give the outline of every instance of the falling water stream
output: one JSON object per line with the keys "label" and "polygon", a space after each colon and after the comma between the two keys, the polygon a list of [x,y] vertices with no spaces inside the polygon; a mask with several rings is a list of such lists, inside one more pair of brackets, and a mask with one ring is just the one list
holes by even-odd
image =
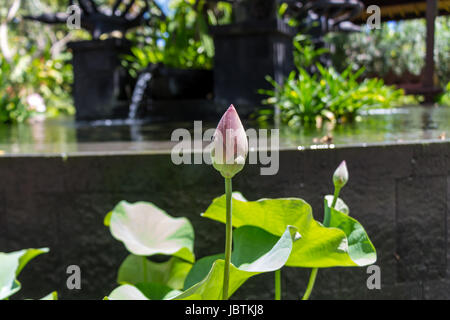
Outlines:
{"label": "falling water stream", "polygon": [[136,85],[133,91],[129,111],[128,119],[132,120],[136,119],[137,113],[140,105],[143,99],[144,94],[149,82],[152,78],[152,76],[151,72],[147,71],[139,75]]}

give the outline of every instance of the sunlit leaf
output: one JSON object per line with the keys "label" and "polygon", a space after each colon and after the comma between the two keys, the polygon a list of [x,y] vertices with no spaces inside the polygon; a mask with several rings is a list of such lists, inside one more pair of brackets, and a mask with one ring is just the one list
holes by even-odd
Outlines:
{"label": "sunlit leaf", "polygon": [[124,285],[117,287],[119,288],[114,289],[106,299],[109,300],[148,300],[148,298],[138,289],[135,286],[126,284],[128,285]]}
{"label": "sunlit leaf", "polygon": [[[344,201],[340,198],[338,198],[336,202],[335,207],[336,210],[348,215],[350,212],[349,208]],[[333,195],[326,195],[325,198],[325,203],[328,203],[329,206],[331,206],[333,198]]]}
{"label": "sunlit leaf", "polygon": [[109,296],[105,297],[105,300],[167,300],[171,299],[175,296],[179,295],[181,291],[172,289],[164,285],[156,283],[140,283],[135,286],[127,284],[120,286],[112,291]]}
{"label": "sunlit leaf", "polygon": [[346,213],[337,209],[340,208],[348,211],[348,207],[342,200],[337,202],[335,209],[330,207],[332,203],[332,196],[327,196],[324,201],[325,215],[330,215],[330,221],[329,228],[338,228],[344,232],[348,240],[348,251],[350,258],[359,266],[363,266],[375,263],[377,259],[376,251],[366,232],[360,223],[355,219],[351,217]]}
{"label": "sunlit leaf", "polygon": [[159,283],[140,283],[136,284],[136,286],[148,299],[153,300],[168,300],[180,294],[182,292],[179,290],[175,290],[169,287]]}
{"label": "sunlit leaf", "polygon": [[[291,252],[294,241],[297,239],[298,235],[295,227],[289,226],[287,227],[281,237],[275,236],[259,228],[251,226],[245,226],[235,230],[233,235],[234,239],[234,249],[232,255],[232,264],[230,270],[229,297],[248,279],[253,276],[266,272],[271,272],[282,268],[285,264]],[[216,259],[221,256],[215,255],[215,256],[203,258],[198,261],[191,271],[186,282],[193,285],[173,299],[188,299],[216,300],[222,298],[224,267],[225,261],[222,259]]]}
{"label": "sunlit leaf", "polygon": [[18,282],[16,278],[28,262],[35,257],[41,254],[48,252],[48,248],[43,248],[39,249],[26,249],[14,252],[8,253],[4,253],[0,252],[0,300],[5,299],[17,292],[21,287],[20,282]]}
{"label": "sunlit leaf", "polygon": [[[230,269],[230,278],[229,297],[249,278],[264,272],[270,272],[280,269],[286,262],[292,249],[293,243],[298,237],[295,227],[288,226],[281,237],[275,236],[259,228],[248,226],[236,229],[233,234],[235,246],[232,255],[232,263]],[[170,288],[162,284],[148,283],[139,283],[135,286],[124,285],[114,290],[108,298],[124,300],[133,299],[188,299],[215,300],[221,298],[224,272],[224,260],[220,259],[222,255],[216,255],[201,259],[195,264],[186,280],[186,291],[182,292]]]}
{"label": "sunlit leaf", "polygon": [[132,204],[122,200],[112,211],[109,218],[109,224],[110,230],[114,238],[123,242],[128,251],[136,255],[143,256],[149,256],[157,254],[169,255],[173,255],[190,262],[195,260],[193,252],[194,233],[193,228],[188,219],[184,218],[174,218],[151,203],[143,202],[139,202]]}
{"label": "sunlit leaf", "polygon": [[[297,228],[302,238],[295,242],[291,255],[286,265],[294,267],[315,267],[319,268],[341,266],[357,266],[369,264],[373,259],[372,253],[366,259],[359,257],[355,260],[351,259],[357,257],[350,254],[349,241],[346,232],[339,228],[333,227],[327,228],[315,220],[312,213],[312,208],[304,200],[295,198],[273,199],[263,199],[256,201],[246,201],[240,193],[233,193],[233,227],[240,227],[248,224],[261,228],[275,235],[280,236],[286,226],[291,225]],[[220,222],[225,223],[225,195],[214,200],[203,216]],[[357,246],[352,241],[352,247]],[[342,213],[343,216],[348,216]]]}
{"label": "sunlit leaf", "polygon": [[52,292],[46,296],[40,299],[41,300],[58,300],[58,295],[56,291]]}
{"label": "sunlit leaf", "polygon": [[192,267],[192,264],[176,257],[172,257],[168,261],[159,263],[150,261],[144,256],[129,255],[124,261],[120,267],[118,273],[118,283],[136,284],[141,283],[152,283],[161,284],[173,289],[182,289],[184,285],[185,279]]}
{"label": "sunlit leaf", "polygon": [[46,248],[42,248],[38,249],[30,248],[32,249],[21,250],[26,252],[19,258],[19,265],[16,271],[16,276],[20,275],[19,274],[29,261],[36,257],[36,256],[40,255],[44,253],[48,253],[50,249]]}
{"label": "sunlit leaf", "polygon": [[206,277],[210,271],[213,264],[219,259],[224,259],[224,254],[223,253],[214,255],[204,257],[200,259],[194,264],[186,278],[184,286],[184,290],[188,289]]}

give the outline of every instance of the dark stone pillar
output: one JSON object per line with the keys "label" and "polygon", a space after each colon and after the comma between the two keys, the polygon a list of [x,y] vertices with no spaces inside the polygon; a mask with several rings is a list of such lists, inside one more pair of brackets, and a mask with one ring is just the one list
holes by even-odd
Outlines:
{"label": "dark stone pillar", "polygon": [[235,15],[235,23],[229,25],[213,27],[212,31],[215,45],[215,80],[214,89],[216,105],[225,107],[232,103],[237,106],[240,115],[247,116],[253,112],[260,105],[264,96],[257,93],[258,89],[271,88],[265,78],[268,74],[279,83],[293,70],[292,39],[295,32],[283,22],[277,19],[275,1],[248,0],[237,2],[234,9]]}
{"label": "dark stone pillar", "polygon": [[[434,58],[435,27],[435,21],[437,13],[437,0],[427,0],[426,19],[426,57],[424,74],[423,83],[423,87],[427,89],[432,89],[434,86],[434,71],[435,67]],[[433,102],[433,100],[435,93],[431,92],[431,94],[425,94],[425,102]]]}
{"label": "dark stone pillar", "polygon": [[129,96],[131,92],[131,82],[125,69],[121,66],[120,55],[128,52],[130,45],[127,41],[120,39],[108,39],[106,40],[101,40],[73,42],[69,44],[73,54],[73,64],[74,80],[73,93],[77,120],[92,120],[118,118],[127,118],[129,105]]}

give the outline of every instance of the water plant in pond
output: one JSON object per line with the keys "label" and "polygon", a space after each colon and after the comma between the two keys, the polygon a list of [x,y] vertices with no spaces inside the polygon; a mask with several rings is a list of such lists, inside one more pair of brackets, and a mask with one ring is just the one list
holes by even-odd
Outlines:
{"label": "water plant in pond", "polygon": [[325,67],[319,61],[319,57],[328,51],[323,49],[315,49],[308,37],[296,36],[294,43],[295,49],[294,53],[296,70],[293,70],[281,85],[269,76],[265,77],[272,87],[268,90],[260,89],[259,93],[267,97],[261,102],[271,108],[262,108],[259,112],[259,120],[266,120],[274,116],[273,105],[280,110],[280,120],[292,127],[315,124],[320,125],[323,121],[338,122],[352,122],[361,111],[373,108],[390,108],[417,101],[413,96],[405,96],[404,91],[393,86],[387,86],[382,79],[374,78],[361,80],[360,78],[364,71],[364,66],[355,70],[353,65],[348,65],[341,73],[333,67]]}
{"label": "water plant in pond", "polygon": [[[194,230],[188,218],[175,218],[153,204],[146,202],[129,203],[122,200],[105,218],[105,225],[109,227],[113,237],[122,242],[130,253],[120,267],[117,280],[120,285],[105,298],[110,300],[121,299],[201,299],[212,300],[227,299],[250,278],[263,273],[275,272],[275,299],[281,299],[281,270],[284,266],[314,269],[304,297],[308,298],[311,293],[318,268],[337,267],[359,267],[373,264],[376,260],[376,251],[360,222],[349,216],[349,208],[339,196],[339,192],[349,178],[345,162],[340,165],[333,177],[335,188],[334,195],[326,195],[324,201],[325,214],[323,224],[315,220],[310,205],[300,198],[262,199],[248,202],[240,192],[232,193],[231,178],[243,169],[248,149],[245,133],[235,109],[232,105],[223,116],[216,130],[211,154],[214,166],[225,179],[225,194],[215,199],[201,216],[226,224],[226,239],[225,252],[197,259],[194,254]],[[162,262],[147,258],[162,255],[169,258]]]}
{"label": "water plant in pond", "polygon": [[266,105],[273,105],[280,109],[280,121],[294,127],[326,121],[335,122],[346,122],[353,121],[361,110],[366,110],[372,108],[389,108],[404,104],[404,91],[393,86],[385,86],[382,79],[366,79],[361,82],[358,80],[364,69],[353,72],[350,66],[341,74],[332,67],[326,68],[317,62],[316,67],[319,72],[312,75],[308,73],[306,69],[300,68],[296,71],[292,71],[281,86],[270,77],[265,78],[272,84],[273,89],[258,91],[269,97],[262,102]]}

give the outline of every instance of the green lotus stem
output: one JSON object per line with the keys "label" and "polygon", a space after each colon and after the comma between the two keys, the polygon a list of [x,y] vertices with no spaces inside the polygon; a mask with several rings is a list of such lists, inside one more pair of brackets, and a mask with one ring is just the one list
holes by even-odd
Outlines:
{"label": "green lotus stem", "polygon": [[331,208],[335,208],[335,206],[337,202],[341,188],[339,187],[335,187],[335,189],[333,199],[331,206]]}
{"label": "green lotus stem", "polygon": [[225,178],[226,203],[226,233],[225,256],[224,275],[223,288],[223,292],[222,299],[227,301],[228,297],[229,281],[231,259],[232,239],[232,182],[231,178]]}
{"label": "green lotus stem", "polygon": [[317,277],[318,268],[313,268],[311,272],[309,280],[306,291],[303,297],[302,296],[302,300],[308,300],[311,293],[313,289],[315,283],[316,275]]}
{"label": "green lotus stem", "polygon": [[281,300],[281,269],[275,271],[275,300]]}
{"label": "green lotus stem", "polygon": [[[303,297],[302,296],[302,300],[308,300],[314,286],[318,271],[318,268],[313,268],[311,272],[309,280],[306,291]],[[332,201],[331,208],[334,208],[337,202],[341,188],[336,186],[334,192],[333,200]],[[330,220],[331,217],[329,215],[324,217],[324,221],[323,225],[328,228]]]}

